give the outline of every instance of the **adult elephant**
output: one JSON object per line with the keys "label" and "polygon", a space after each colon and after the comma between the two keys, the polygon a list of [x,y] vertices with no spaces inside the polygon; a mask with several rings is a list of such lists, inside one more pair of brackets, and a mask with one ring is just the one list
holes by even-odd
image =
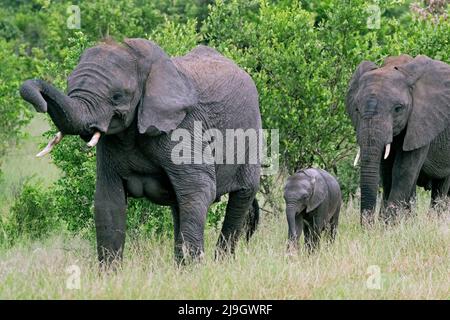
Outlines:
{"label": "adult elephant", "polygon": [[388,220],[394,216],[398,207],[409,206],[410,199],[415,195],[415,189],[419,174],[425,180],[430,181],[434,198],[445,193],[445,181],[450,175],[450,66],[442,62],[423,56],[411,57],[406,55],[387,58],[381,68],[369,61],[364,61],[359,65],[350,82],[346,100],[346,109],[356,130],[358,143],[360,147],[361,165],[360,185],[361,189],[361,221],[371,223],[376,203],[380,175],[383,188],[383,209],[381,216]]}
{"label": "adult elephant", "polygon": [[[155,203],[172,207],[174,225],[175,257],[179,261],[201,257],[204,249],[204,227],[208,207],[222,195],[228,193],[229,197],[222,229],[218,243],[218,253],[232,252],[250,208],[253,217],[258,213],[255,195],[259,187],[260,175],[260,161],[239,163],[228,162],[195,161],[198,154],[204,151],[209,141],[202,138],[202,133],[211,128],[225,135],[226,129],[261,130],[261,123],[257,90],[250,76],[231,61],[209,47],[199,46],[184,56],[171,58],[155,43],[142,39],[125,39],[123,44],[108,41],[86,50],[82,55],[77,66],[68,78],[68,94],[63,93],[44,81],[38,80],[26,80],[20,90],[21,96],[33,105],[37,111],[48,113],[60,132],[49,145],[45,153],[65,135],[80,135],[91,147],[97,144],[97,177],[95,195],[95,221],[99,261],[108,263],[122,256],[125,238],[127,196],[136,197],[145,197]],[[200,141],[200,150],[194,148],[193,156],[174,161],[174,148],[181,142],[171,136],[175,129],[181,129]],[[254,229],[254,224],[248,223],[251,233]],[[200,123],[200,132],[196,124]]]}

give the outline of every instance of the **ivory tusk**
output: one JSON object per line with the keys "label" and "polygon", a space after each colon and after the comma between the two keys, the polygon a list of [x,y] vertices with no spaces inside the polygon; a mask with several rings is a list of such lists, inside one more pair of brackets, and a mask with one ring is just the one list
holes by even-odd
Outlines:
{"label": "ivory tusk", "polygon": [[97,144],[101,136],[101,133],[98,131],[96,131],[89,142],[87,144],[88,147],[95,147]]}
{"label": "ivory tusk", "polygon": [[358,148],[358,151],[356,156],[354,160],[353,166],[356,167],[358,164],[360,157],[360,148]]}
{"label": "ivory tusk", "polygon": [[389,145],[386,145],[385,153],[384,155],[384,159],[387,159],[390,153],[391,144],[387,144]]}
{"label": "ivory tusk", "polygon": [[42,151],[37,154],[36,153],[36,157],[42,157],[49,153],[50,153],[54,146],[58,144],[62,139],[64,135],[60,132],[58,132],[55,136],[47,145]]}

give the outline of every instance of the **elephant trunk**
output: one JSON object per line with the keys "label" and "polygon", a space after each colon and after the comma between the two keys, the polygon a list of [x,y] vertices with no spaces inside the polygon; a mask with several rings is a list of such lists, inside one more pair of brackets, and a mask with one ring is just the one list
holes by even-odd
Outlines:
{"label": "elephant trunk", "polygon": [[380,167],[383,154],[385,158],[389,155],[390,145],[392,138],[392,127],[387,126],[385,122],[371,120],[364,123],[360,134],[358,138],[361,151],[360,190],[361,188],[361,225],[373,224],[380,178]]}
{"label": "elephant trunk", "polygon": [[297,209],[295,204],[289,204],[289,202],[286,206],[286,214],[288,225],[288,251],[297,250],[298,248],[299,235],[297,231],[296,218],[297,213]]}
{"label": "elephant trunk", "polygon": [[38,80],[27,80],[22,85],[20,89],[20,93],[23,99],[31,103],[38,112],[48,112],[52,120],[60,131],[64,134],[83,135],[89,135],[93,133],[93,128],[89,128],[89,116],[89,112],[85,102],[81,100],[70,97],[44,81]]}
{"label": "elephant trunk", "polygon": [[381,148],[377,147],[364,147],[360,149],[362,154],[361,165],[360,178],[361,200],[361,222],[363,225],[367,223],[372,224],[376,205],[380,171],[381,152]]}

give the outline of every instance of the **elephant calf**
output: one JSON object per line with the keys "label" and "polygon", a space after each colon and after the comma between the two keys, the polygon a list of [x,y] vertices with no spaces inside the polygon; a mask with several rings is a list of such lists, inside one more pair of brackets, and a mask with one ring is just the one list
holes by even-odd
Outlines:
{"label": "elephant calf", "polygon": [[286,204],[286,214],[289,228],[288,231],[289,250],[297,250],[299,239],[303,229],[305,236],[305,244],[308,250],[314,250],[319,244],[320,238],[320,234],[326,227],[333,242],[336,232],[341,204],[341,192],[339,184],[334,177],[324,170],[320,169],[309,168],[305,170],[300,170],[288,178],[284,190],[284,197]]}

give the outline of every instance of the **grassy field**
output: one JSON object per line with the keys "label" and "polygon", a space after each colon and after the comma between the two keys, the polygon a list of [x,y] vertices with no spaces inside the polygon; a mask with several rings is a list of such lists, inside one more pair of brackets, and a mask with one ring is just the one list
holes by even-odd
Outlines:
{"label": "grassy field", "polygon": [[[0,249],[0,299],[59,299],[63,298],[88,299],[257,299],[450,299],[450,254],[449,211],[438,214],[428,209],[429,200],[425,193],[419,193],[418,215],[391,227],[377,225],[371,230],[363,230],[359,225],[358,209],[353,202],[347,203],[342,210],[337,240],[333,245],[324,244],[319,251],[311,255],[301,252],[296,257],[287,257],[285,253],[287,230],[287,224],[282,213],[277,216],[263,216],[262,223],[255,236],[249,244],[241,243],[234,259],[218,262],[212,258],[218,230],[206,229],[206,257],[202,263],[181,268],[174,265],[172,250],[172,239],[164,238],[154,239],[140,238],[127,240],[123,268],[112,274],[99,274],[94,242],[73,235],[59,234],[39,242],[22,242],[9,249]],[[47,185],[59,176],[59,172],[51,163],[50,158],[40,159],[33,158],[48,124],[41,118],[36,118],[28,129],[30,136],[17,148],[12,151],[4,164],[5,179],[1,185],[0,214],[8,214],[8,209],[24,180],[31,175],[43,179]]]}
{"label": "grassy field", "polygon": [[98,272],[94,244],[76,237],[56,235],[42,242],[26,243],[0,252],[0,298],[13,299],[19,298],[84,299],[304,299],[449,299],[450,252],[449,212],[438,216],[436,212],[426,212],[426,202],[422,200],[417,216],[390,227],[378,225],[371,230],[361,230],[356,209],[351,202],[344,207],[337,240],[333,245],[324,244],[319,252],[311,255],[301,252],[296,257],[287,257],[285,253],[287,228],[283,216],[264,219],[256,235],[248,245],[241,243],[235,258],[220,262],[214,261],[213,254],[217,231],[207,229],[206,236],[207,251],[205,259],[202,263],[182,268],[176,267],[173,262],[171,239],[128,239],[122,270],[112,274],[102,274]]}

